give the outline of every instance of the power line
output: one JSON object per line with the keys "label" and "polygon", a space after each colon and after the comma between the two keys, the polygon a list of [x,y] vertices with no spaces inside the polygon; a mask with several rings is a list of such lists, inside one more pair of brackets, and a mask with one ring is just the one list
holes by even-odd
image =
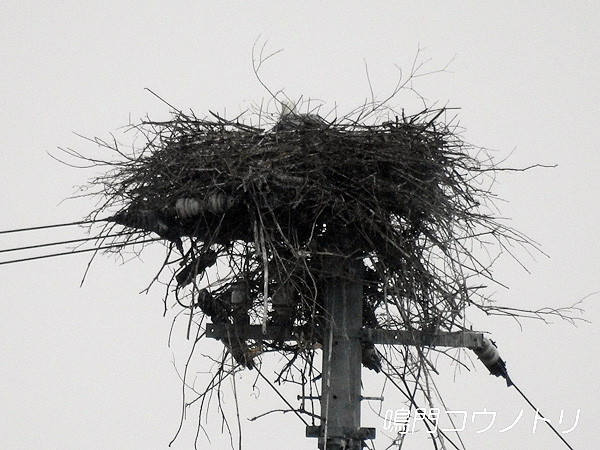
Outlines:
{"label": "power line", "polygon": [[[386,363],[391,369],[402,381],[405,386],[406,391],[402,389],[400,385],[395,381],[389,373],[385,373],[386,378],[393,384],[400,393],[402,393],[416,409],[421,409],[414,398],[414,394],[411,394],[404,376],[397,369],[385,355],[376,349],[378,354]],[[434,426],[436,431],[448,441],[455,449],[460,450],[460,449],[444,431],[438,428],[434,420],[427,416],[424,416],[424,423],[429,433],[433,432],[427,422]],[[457,432],[457,436],[462,445],[462,440]],[[433,444],[437,449],[437,445],[433,439]]]}
{"label": "power line", "polygon": [[546,419],[526,396],[514,383],[508,374],[506,368],[506,364],[499,354],[495,342],[488,339],[484,338],[483,346],[479,348],[472,348],[482,363],[487,367],[491,374],[505,378],[508,387],[513,386],[526,401],[547,424],[552,430],[563,442],[569,449],[573,450],[566,440],[564,439],[552,425],[549,420]]}
{"label": "power line", "polygon": [[126,234],[134,234],[134,231],[129,233],[118,233],[100,236],[83,238],[68,240],[46,243],[6,249],[0,249],[0,253],[6,253],[10,252],[40,248],[59,245],[90,241],[97,240],[103,240],[107,238],[117,237]]}
{"label": "power line", "polygon": [[283,401],[298,418],[307,426],[309,426],[308,422],[302,417],[299,413],[287,400],[273,385],[262,373],[257,367],[257,373],[275,392]]}
{"label": "power line", "polygon": [[0,234],[4,234],[28,231],[45,229],[63,227],[78,225],[88,224],[98,222],[103,222],[111,220],[109,219],[97,219],[95,220],[89,220],[69,222],[56,224],[44,225],[15,229],[5,230],[1,230]]}
{"label": "power line", "polygon": [[157,241],[163,238],[153,238],[140,241],[130,242],[97,247],[88,249],[82,249],[43,255],[24,258],[17,259],[6,261],[1,261],[0,265],[4,265],[17,263],[22,262],[48,258],[87,252],[98,251],[106,249],[120,248],[131,245],[148,243]]}
{"label": "power line", "polygon": [[574,450],[570,445],[564,438],[555,428],[551,423],[551,422],[544,417],[539,410],[527,397],[518,387],[513,381],[512,385],[525,400],[536,412],[544,421],[551,429],[562,441],[570,450]]}

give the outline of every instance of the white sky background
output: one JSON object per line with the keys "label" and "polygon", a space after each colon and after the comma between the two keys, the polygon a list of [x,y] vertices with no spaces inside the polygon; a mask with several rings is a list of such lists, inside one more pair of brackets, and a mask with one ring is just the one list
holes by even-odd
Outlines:
{"label": "white sky background", "polygon": [[[335,2],[292,7],[291,2],[236,2],[213,7],[206,2],[21,2],[6,0],[0,5],[0,211],[0,230],[81,219],[96,206],[89,198],[60,203],[95,173],[59,165],[47,153],[58,154],[57,147],[69,147],[93,154],[95,147],[72,133],[107,138],[132,118],[168,118],[168,107],[143,89],[148,87],[175,106],[203,116],[210,109],[233,117],[251,102],[269,98],[252,73],[251,47],[259,35],[270,51],[285,50],[265,64],[261,75],[272,90],[284,89],[288,96],[322,99],[328,112],[336,104],[342,114],[371,96],[363,67],[366,60],[376,98],[385,99],[399,79],[396,64],[408,71],[419,45],[431,71],[441,68],[454,58],[447,72],[416,79],[415,87],[429,102],[461,108],[458,113],[466,141],[495,150],[499,160],[513,152],[507,165],[558,164],[556,168],[503,175],[495,191],[508,202],[499,205],[513,226],[539,242],[550,258],[518,252],[530,275],[507,257],[498,262],[494,275],[511,288],[492,287],[499,304],[535,309],[570,305],[599,290],[600,252],[596,230],[600,229],[598,191],[600,124],[600,12],[594,2],[509,2],[498,8],[478,2]],[[90,256],[82,255],[0,266],[0,449],[165,449],[178,427],[181,385],[171,360],[181,368],[186,356],[183,329],[176,328],[174,348],[167,347],[172,314],[162,317],[162,288],[141,294],[162,262],[162,253],[149,250],[142,259],[122,265],[109,256],[97,257],[83,287],[78,286]],[[471,315],[477,329],[491,331],[516,383],[560,430],[570,429],[577,409],[582,409],[578,427],[566,436],[576,450],[600,445],[597,430],[600,397],[597,387],[600,298],[594,295],[583,303],[590,324],[524,322],[522,330],[515,321]],[[476,363],[477,371],[456,373],[446,364],[436,377],[450,410],[497,411],[496,423],[485,433],[475,433],[486,425],[469,421],[461,436],[468,448],[566,448],[542,422],[532,434],[533,412],[517,393]],[[248,387],[240,386],[245,449],[316,449],[316,440],[304,438],[304,425],[290,414],[269,416],[253,423],[245,418],[285,406],[263,384],[257,401]],[[82,235],[79,230],[56,230],[43,233],[0,235],[0,249]],[[215,448],[226,448],[227,440],[222,438],[217,416],[205,426]],[[193,413],[174,449],[191,448],[195,423]],[[363,425],[378,428],[377,448],[385,448],[381,420],[368,415],[364,404]],[[407,92],[392,100],[392,106],[417,113],[413,95]],[[409,436],[404,448],[430,448],[421,434]],[[523,417],[514,429],[499,434],[522,410]],[[386,407],[403,407],[390,396]],[[378,395],[377,388],[368,386],[365,395]],[[380,386],[381,379],[368,375],[366,380]],[[565,423],[557,423],[562,408]]]}

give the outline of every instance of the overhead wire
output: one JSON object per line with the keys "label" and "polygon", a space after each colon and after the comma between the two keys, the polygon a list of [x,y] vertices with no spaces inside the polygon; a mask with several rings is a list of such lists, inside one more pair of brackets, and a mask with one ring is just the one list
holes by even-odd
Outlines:
{"label": "overhead wire", "polygon": [[68,251],[22,258],[5,261],[1,261],[0,265],[4,265],[11,264],[28,261],[43,259],[67,255],[71,255],[81,253],[104,250],[107,249],[122,248],[128,246],[139,244],[143,244],[157,241],[163,238],[152,238],[150,239],[146,239],[139,241],[135,241],[108,245],[91,248],[83,249],[79,249]]}
{"label": "overhead wire", "polygon": [[99,222],[105,222],[110,220],[110,218],[106,218],[104,219],[100,219],[79,221],[60,223],[56,224],[44,225],[14,229],[4,230],[0,230],[0,234],[5,234],[36,230],[63,227],[88,224]]}
{"label": "overhead wire", "polygon": [[[163,239],[161,238],[152,238],[148,239],[136,240],[106,245],[100,245],[89,248],[77,248],[65,251],[12,259],[4,261],[0,261],[0,265],[5,265],[23,262],[50,258],[81,253],[120,248],[137,244],[144,244]],[[0,253],[7,253],[45,248],[59,245],[78,244],[86,242],[99,241],[103,242],[108,238],[114,238],[122,236],[131,236],[137,232],[130,231],[122,231],[124,232],[94,236],[90,236],[83,238],[68,239],[59,241],[28,245],[3,249],[0,249]],[[110,217],[105,219],[85,220],[18,228],[14,229],[0,230],[0,235],[42,230],[104,222],[111,221]]]}
{"label": "overhead wire", "polygon": [[0,253],[5,253],[33,249],[53,246],[67,244],[82,242],[99,240],[103,240],[109,238],[121,236],[125,234],[133,234],[136,232],[130,232],[128,233],[118,233],[99,236],[82,238],[47,243],[31,245],[21,247],[17,247],[5,249],[0,249]]}
{"label": "overhead wire", "polygon": [[310,425],[289,402],[262,373],[260,369],[257,368],[257,373],[275,392],[283,401],[298,418],[308,427]]}
{"label": "overhead wire", "polygon": [[[523,398],[536,412],[550,428],[570,450],[574,450],[573,448],[566,440],[556,429],[552,424],[528,398],[522,390],[516,385],[511,378],[508,387],[513,386]],[[413,397],[406,392],[391,378],[389,374],[386,375],[389,381],[416,407],[418,407]],[[379,356],[385,361],[400,378],[404,382],[404,378],[396,369],[386,357],[385,355],[378,351]],[[459,449],[449,438],[444,432],[441,433],[455,448]]]}
{"label": "overhead wire", "polygon": [[[384,373],[389,382],[395,386],[398,391],[406,398],[415,409],[421,409],[414,398],[414,394],[410,394],[410,390],[403,374],[401,374],[388,358],[383,353],[376,349],[377,352],[380,357],[402,381],[405,386],[406,390],[401,387],[392,377],[390,373]],[[430,425],[433,426],[436,432],[448,441],[455,449],[460,450],[460,448],[443,430],[439,429],[436,422],[428,416],[424,416],[424,423],[428,429],[428,432],[432,432]],[[434,438],[432,442],[435,448],[438,448]],[[457,437],[463,446],[462,440],[457,432]]]}
{"label": "overhead wire", "polygon": [[552,425],[550,421],[545,418],[521,390],[516,385],[506,370],[506,364],[499,354],[495,342],[484,338],[484,344],[481,348],[473,349],[482,363],[487,367],[491,374],[502,377],[507,381],[507,387],[514,386],[517,391],[536,412],[568,448],[572,450],[572,448],[569,444],[557,430]]}
{"label": "overhead wire", "polygon": [[519,388],[513,381],[512,385],[525,400],[536,412],[550,428],[561,440],[570,450],[573,450],[573,448],[565,439],[555,428],[550,421],[546,419],[544,415],[542,415],[538,408],[531,402],[523,392]]}

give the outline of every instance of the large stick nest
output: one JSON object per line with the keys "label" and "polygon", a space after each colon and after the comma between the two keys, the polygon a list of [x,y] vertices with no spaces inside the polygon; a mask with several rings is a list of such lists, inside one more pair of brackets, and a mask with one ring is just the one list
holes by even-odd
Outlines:
{"label": "large stick nest", "polygon": [[[300,352],[319,344],[323,317],[321,291],[323,274],[328,271],[327,258],[352,258],[364,261],[365,271],[360,281],[364,284],[363,323],[365,327],[416,330],[428,333],[461,329],[463,308],[474,303],[476,286],[468,284],[469,277],[487,273],[471,253],[469,240],[487,234],[503,240],[506,231],[480,210],[480,205],[489,194],[477,178],[495,169],[486,161],[478,161],[452,128],[441,122],[446,110],[425,111],[412,117],[390,115],[392,119],[369,125],[348,119],[329,122],[314,114],[301,114],[288,110],[269,128],[258,128],[218,117],[208,120],[177,112],[166,122],[145,121],[135,127],[147,138],[142,150],[127,155],[115,144],[110,146],[122,156],[110,172],[92,181],[106,198],[93,217],[111,215],[106,235],[120,229],[118,240],[132,243],[138,238],[156,234],[169,244],[170,254],[164,266],[172,268],[169,287],[178,301],[200,319],[208,316],[212,322],[233,324],[268,323],[304,331],[297,342],[247,342],[225,343],[237,362],[252,368],[255,355],[268,350]],[[215,277],[209,269],[221,263],[229,268]],[[377,360],[370,368],[381,369]]]}

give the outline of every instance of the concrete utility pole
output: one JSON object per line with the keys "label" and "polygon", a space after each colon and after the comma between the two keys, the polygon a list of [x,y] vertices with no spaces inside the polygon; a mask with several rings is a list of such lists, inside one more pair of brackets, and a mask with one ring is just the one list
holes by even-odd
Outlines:
{"label": "concrete utility pole", "polygon": [[[363,328],[362,319],[363,287],[359,280],[364,278],[363,260],[330,256],[323,259],[323,286],[325,329],[323,346],[321,412],[321,425],[307,427],[305,436],[318,438],[318,447],[322,450],[361,450],[364,446],[364,441],[375,438],[375,428],[360,428],[362,350],[361,341],[377,344],[458,347],[478,349],[483,347],[483,334],[476,332],[460,332],[429,335],[413,330],[390,330]],[[225,339],[233,337],[243,340],[282,340],[282,327],[268,326],[266,334],[260,325],[207,324],[207,337]],[[290,333],[283,339],[293,341],[295,333]]]}
{"label": "concrete utility pole", "polygon": [[362,260],[328,257],[324,259],[323,269],[325,274],[323,281],[324,309],[326,323],[323,347],[321,411],[321,425],[317,427],[308,427],[306,436],[319,438],[319,448],[325,450],[361,450],[365,439],[374,437],[374,429],[360,429],[361,373],[362,346],[361,342],[363,287],[359,280],[364,279],[364,268]]}

